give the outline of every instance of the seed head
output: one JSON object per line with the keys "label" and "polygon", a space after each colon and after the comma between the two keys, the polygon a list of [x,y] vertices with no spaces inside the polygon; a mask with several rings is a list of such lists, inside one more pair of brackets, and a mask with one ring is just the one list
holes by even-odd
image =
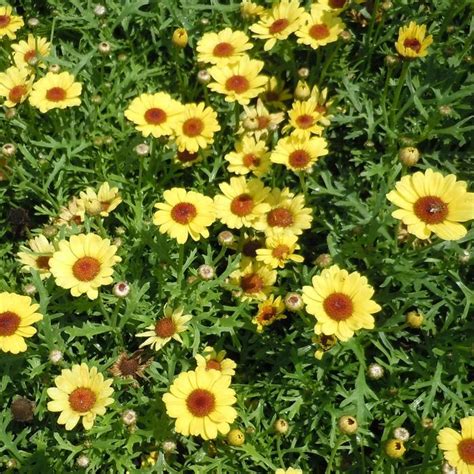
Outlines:
{"label": "seed head", "polygon": [[229,231],[223,231],[218,234],[218,240],[219,244],[225,247],[227,247],[231,246],[234,242],[235,238],[233,233]]}
{"label": "seed head", "polygon": [[37,289],[35,285],[31,283],[28,283],[27,285],[26,283],[23,289],[25,294],[29,296],[31,296],[37,293]]}

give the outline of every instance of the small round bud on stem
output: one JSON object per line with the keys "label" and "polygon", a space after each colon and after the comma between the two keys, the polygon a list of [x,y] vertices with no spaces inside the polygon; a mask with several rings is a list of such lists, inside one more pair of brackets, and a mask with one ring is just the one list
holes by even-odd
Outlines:
{"label": "small round bud on stem", "polygon": [[413,166],[419,161],[420,155],[419,150],[415,147],[405,147],[399,150],[399,159],[404,165],[408,167]]}
{"label": "small round bud on stem", "polygon": [[198,269],[198,273],[201,279],[206,280],[211,280],[215,275],[215,271],[213,267],[209,265],[205,264],[202,264]]}
{"label": "small round bud on stem", "polygon": [[410,439],[410,434],[408,430],[406,428],[402,427],[397,427],[399,428],[394,429],[393,434],[394,438],[404,442],[408,441],[409,437]]}
{"label": "small round bud on stem", "polygon": [[373,380],[377,380],[381,379],[384,375],[384,370],[382,366],[377,363],[373,363],[369,365],[367,372],[368,377]]}
{"label": "small round bud on stem", "polygon": [[391,458],[396,459],[403,457],[403,456],[406,451],[403,441],[401,441],[397,439],[391,439],[389,440],[388,440],[385,446],[385,451],[387,455]]}
{"label": "small round bud on stem", "polygon": [[98,47],[98,51],[102,54],[105,55],[109,54],[111,50],[111,46],[110,43],[104,41],[104,42],[99,43]]}
{"label": "small round bud on stem", "polygon": [[100,17],[104,16],[107,12],[107,10],[105,6],[100,4],[96,4],[94,8],[94,14],[99,17]]}
{"label": "small round bud on stem", "polygon": [[77,466],[81,468],[87,468],[90,462],[89,458],[88,457],[84,455],[80,455],[77,459],[76,462]]}
{"label": "small round bud on stem", "polygon": [[127,297],[130,292],[130,287],[128,283],[124,281],[120,281],[115,284],[113,288],[113,293],[116,297],[120,298],[124,298]]}
{"label": "small round bud on stem", "polygon": [[131,409],[126,409],[122,414],[122,420],[124,424],[128,426],[132,426],[136,424],[137,419],[137,415],[135,411]]}
{"label": "small round bud on stem", "polygon": [[357,420],[354,417],[346,415],[345,416],[341,416],[338,421],[338,427],[341,432],[345,434],[351,435],[357,432],[358,426]]}
{"label": "small round bud on stem", "polygon": [[314,263],[320,268],[323,269],[329,267],[332,263],[332,258],[329,254],[323,253],[325,254],[321,254],[315,259]]}
{"label": "small round bud on stem", "polygon": [[225,247],[228,247],[234,243],[235,238],[233,233],[229,231],[223,231],[218,234],[218,240],[219,244]]}
{"label": "small round bud on stem", "polygon": [[12,157],[16,154],[17,148],[14,144],[10,143],[7,143],[2,146],[2,155],[7,158],[11,158]]}
{"label": "small round bud on stem", "polygon": [[409,327],[414,328],[416,329],[421,327],[423,323],[424,318],[422,314],[416,311],[411,311],[406,314],[406,322]]}
{"label": "small round bud on stem", "polygon": [[297,73],[299,74],[298,75],[301,79],[305,79],[309,77],[310,72],[308,68],[304,67],[300,68]]}
{"label": "small round bud on stem", "polygon": [[150,150],[150,149],[149,145],[145,143],[140,143],[142,144],[138,144],[135,148],[135,152],[140,156],[146,156],[149,154]]}
{"label": "small round bud on stem", "polygon": [[281,419],[277,419],[274,424],[274,429],[277,433],[281,434],[285,434],[287,433],[289,429],[289,425],[287,421],[285,419],[279,418]]}
{"label": "small round bud on stem", "polygon": [[231,429],[227,435],[227,441],[229,445],[234,446],[242,446],[245,442],[245,436],[243,432],[241,430],[237,429]]}
{"label": "small round bud on stem", "polygon": [[197,74],[197,79],[200,84],[206,85],[211,81],[211,77],[209,73],[206,69],[201,69],[203,70],[199,70]]}
{"label": "small round bud on stem", "polygon": [[63,353],[59,350],[55,349],[50,352],[49,357],[50,362],[54,364],[58,364],[63,358]]}
{"label": "small round bud on stem", "polygon": [[183,28],[177,28],[173,33],[172,40],[173,44],[178,47],[181,48],[185,48],[188,42],[188,36],[187,31]]}
{"label": "small round bud on stem", "polygon": [[301,310],[304,306],[303,300],[301,296],[298,293],[292,292],[286,295],[284,300],[286,308],[290,311],[295,312]]}

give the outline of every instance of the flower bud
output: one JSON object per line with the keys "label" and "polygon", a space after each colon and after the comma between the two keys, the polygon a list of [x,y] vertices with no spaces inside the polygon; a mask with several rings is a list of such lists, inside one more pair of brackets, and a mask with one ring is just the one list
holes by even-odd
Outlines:
{"label": "flower bud", "polygon": [[409,327],[414,328],[416,329],[421,327],[423,322],[424,318],[422,314],[417,312],[418,311],[411,311],[406,314],[406,322]]}
{"label": "flower bud", "polygon": [[382,4],[382,9],[386,11],[390,10],[393,6],[393,5],[392,1],[388,0],[385,0]]}
{"label": "flower bud", "polygon": [[294,92],[294,98],[298,100],[305,100],[309,98],[311,94],[311,90],[307,83],[304,81],[300,80],[298,82]]}
{"label": "flower bud", "polygon": [[62,70],[61,69],[60,65],[56,64],[52,64],[48,67],[48,71],[52,73],[58,73]]}
{"label": "flower bud", "polygon": [[314,264],[316,265],[320,268],[323,269],[329,267],[332,263],[332,257],[328,254],[321,254],[315,259]]}
{"label": "flower bud", "polygon": [[419,151],[417,148],[413,147],[405,147],[399,150],[399,160],[405,165],[409,167],[414,165],[419,161],[420,155]]}
{"label": "flower bud", "polygon": [[209,265],[205,264],[202,264],[198,269],[198,273],[201,279],[206,280],[211,280],[215,275],[215,271],[213,267]]}
{"label": "flower bud", "polygon": [[58,230],[55,226],[51,225],[46,225],[43,229],[42,233],[45,237],[49,238],[53,237],[57,234]]}
{"label": "flower bud", "polygon": [[13,157],[16,153],[17,149],[15,145],[11,143],[7,143],[2,146],[2,155],[7,158],[9,158]]}
{"label": "flower bud", "polygon": [[50,362],[54,364],[58,364],[63,358],[63,353],[59,350],[55,349],[50,352],[49,357]]}
{"label": "flower bud", "polygon": [[297,293],[293,292],[286,294],[284,302],[286,307],[289,311],[295,312],[301,310],[304,306],[303,300],[301,296]]}
{"label": "flower bud", "polygon": [[100,104],[102,101],[102,97],[99,95],[95,95],[91,97],[91,99],[92,103],[96,104]]}
{"label": "flower bud", "polygon": [[390,54],[386,56],[384,60],[386,65],[390,67],[394,66],[400,62],[400,60],[398,56],[395,56]]}
{"label": "flower bud", "polygon": [[76,460],[76,463],[78,467],[83,468],[87,468],[89,464],[90,461],[88,457],[84,455],[80,455]]}
{"label": "flower bud", "polygon": [[131,409],[126,409],[122,414],[122,420],[124,424],[128,426],[132,426],[136,424],[137,419],[137,415],[135,411]]}
{"label": "flower bud", "polygon": [[457,474],[457,469],[452,466],[447,462],[445,462],[442,464],[442,468],[441,470],[443,474]]}
{"label": "flower bud", "polygon": [[298,76],[302,79],[305,79],[309,77],[310,72],[308,68],[304,67],[302,68],[300,68],[297,72]]}
{"label": "flower bud", "polygon": [[12,416],[15,421],[22,422],[28,422],[32,420],[34,415],[35,406],[34,402],[26,398],[22,397],[18,397],[11,402],[10,408]]}
{"label": "flower bud", "polygon": [[163,451],[167,454],[171,453],[175,451],[177,447],[175,442],[170,440],[166,441],[164,441],[162,445]]}
{"label": "flower bud", "polygon": [[113,293],[116,297],[120,298],[124,298],[127,297],[130,292],[130,287],[128,283],[124,281],[120,281],[115,284],[113,288]]}
{"label": "flower bud", "polygon": [[150,150],[150,149],[149,145],[145,143],[141,143],[136,146],[134,150],[135,150],[136,154],[140,156],[146,156],[149,154]]}
{"label": "flower bud", "polygon": [[450,106],[446,105],[440,105],[438,109],[440,114],[444,116],[450,116],[453,114],[453,110]]}
{"label": "flower bud", "polygon": [[15,469],[17,466],[18,465],[16,460],[13,458],[7,460],[6,465],[7,469]]}
{"label": "flower bud", "polygon": [[389,440],[388,440],[385,446],[385,451],[387,455],[391,458],[395,459],[403,457],[403,456],[406,451],[406,449],[403,442],[397,439],[391,439]]}
{"label": "flower bud", "polygon": [[127,61],[128,59],[128,55],[124,53],[120,53],[119,55],[118,53],[117,59],[118,61],[123,62]]}
{"label": "flower bud", "polygon": [[217,238],[220,245],[225,246],[223,247],[228,247],[233,244],[235,239],[233,233],[229,231],[223,231],[219,233]]}
{"label": "flower bud", "polygon": [[5,117],[7,120],[11,120],[12,119],[16,116],[17,112],[15,108],[7,108],[9,109],[5,110]]}
{"label": "flower bud", "polygon": [[410,434],[408,430],[406,428],[402,427],[397,427],[399,428],[394,429],[393,434],[394,438],[404,442],[408,441],[409,437],[410,439]]}
{"label": "flower bud", "polygon": [[273,426],[275,431],[280,434],[285,434],[287,433],[289,429],[289,425],[287,421],[284,419],[281,418],[276,420]]}
{"label": "flower bud", "polygon": [[105,55],[109,54],[111,50],[111,46],[110,43],[104,41],[104,42],[99,43],[98,47],[98,51],[102,54]]}
{"label": "flower bud", "polygon": [[463,250],[461,254],[458,258],[460,263],[462,264],[466,264],[469,263],[470,259],[470,252],[467,250]]}
{"label": "flower bud", "polygon": [[352,36],[351,32],[347,30],[343,30],[339,35],[341,39],[345,42],[347,42],[351,41],[352,37]]}
{"label": "flower bud", "polygon": [[231,429],[227,435],[227,441],[229,445],[234,446],[240,446],[244,444],[245,442],[245,436],[243,432],[241,430],[237,429]]}
{"label": "flower bud", "polygon": [[203,70],[199,70],[197,74],[197,79],[200,84],[206,85],[211,81],[211,77],[209,73],[206,69],[201,69]]}
{"label": "flower bud", "polygon": [[338,426],[340,431],[345,434],[350,435],[351,435],[357,432],[358,426],[357,420],[354,417],[345,415],[346,416],[341,416],[338,421]]}
{"label": "flower bud", "polygon": [[433,420],[430,418],[422,418],[421,420],[421,424],[423,428],[428,429],[432,429],[434,425]]}
{"label": "flower bud", "polygon": [[25,294],[29,296],[31,296],[37,293],[37,289],[35,285],[31,283],[28,283],[27,285],[26,283],[23,289]]}
{"label": "flower bud", "polygon": [[384,370],[382,366],[377,363],[373,363],[369,365],[367,372],[368,377],[373,380],[377,380],[382,378],[384,375]]}
{"label": "flower bud", "polygon": [[258,129],[259,127],[259,122],[257,118],[255,117],[248,117],[246,118],[245,118],[242,124],[244,129],[247,131],[253,131]]}
{"label": "flower bud", "polygon": [[178,47],[181,48],[185,48],[188,42],[188,36],[187,31],[183,28],[177,28],[173,33],[172,40],[173,44]]}
{"label": "flower bud", "polygon": [[36,28],[39,24],[40,22],[38,18],[34,17],[30,18],[29,18],[27,23],[30,28]]}
{"label": "flower bud", "polygon": [[99,17],[100,17],[104,16],[107,12],[107,10],[105,6],[100,4],[96,4],[94,8],[94,14]]}

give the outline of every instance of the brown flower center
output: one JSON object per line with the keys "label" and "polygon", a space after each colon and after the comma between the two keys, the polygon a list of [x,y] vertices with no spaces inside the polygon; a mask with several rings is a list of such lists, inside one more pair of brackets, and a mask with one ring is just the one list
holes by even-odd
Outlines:
{"label": "brown flower center", "polygon": [[311,115],[305,114],[298,116],[295,121],[299,128],[304,129],[310,128],[314,123],[314,119]]}
{"label": "brown flower center", "polygon": [[174,322],[171,317],[167,317],[159,320],[155,325],[155,333],[158,337],[163,338],[168,338],[173,336],[176,332],[176,327]]}
{"label": "brown flower center", "polygon": [[245,193],[238,196],[232,200],[230,208],[232,213],[238,216],[242,217],[247,215],[251,213],[253,209],[254,205],[252,196]]}
{"label": "brown flower center", "polygon": [[28,63],[30,63],[30,61],[34,60],[37,56],[36,50],[28,50],[24,55],[24,61]]}
{"label": "brown flower center", "polygon": [[161,124],[166,121],[167,117],[167,115],[165,111],[159,108],[151,108],[146,111],[144,117],[147,123],[154,125],[158,125]]}
{"label": "brown flower center", "polygon": [[269,33],[272,34],[276,34],[281,32],[288,27],[289,23],[289,20],[285,19],[277,19],[279,20],[275,20],[269,28]]}
{"label": "brown flower center", "polygon": [[415,38],[408,38],[406,39],[405,39],[403,44],[405,48],[407,48],[411,49],[417,53],[418,53],[421,48],[421,43]]}
{"label": "brown flower center", "polygon": [[270,123],[271,120],[269,116],[258,116],[257,118],[258,126],[258,130],[262,130],[267,128]]}
{"label": "brown flower center", "polygon": [[264,284],[262,277],[256,273],[252,273],[241,277],[240,285],[242,289],[245,293],[249,293],[251,294],[260,292],[263,288]]}
{"label": "brown flower center", "polygon": [[269,226],[274,227],[276,226],[281,227],[288,227],[292,225],[294,221],[293,215],[291,211],[285,208],[279,207],[270,211],[267,216],[267,222]]}
{"label": "brown flower center", "polygon": [[0,336],[9,336],[14,335],[20,324],[21,319],[16,313],[9,311],[5,311],[7,312],[0,313]]}
{"label": "brown flower center", "polygon": [[249,88],[250,84],[246,77],[239,75],[235,75],[226,80],[225,86],[226,90],[235,92],[239,94],[246,92]]}
{"label": "brown flower center", "polygon": [[11,19],[12,18],[8,15],[0,15],[0,28],[4,28],[10,23]]}
{"label": "brown flower center", "polygon": [[242,254],[247,257],[251,258],[255,258],[257,254],[255,253],[258,249],[262,248],[262,244],[260,240],[250,240],[246,242],[245,242],[242,248]]}
{"label": "brown flower center", "polygon": [[193,204],[186,202],[182,202],[177,204],[172,208],[171,212],[171,216],[174,221],[180,224],[185,225],[192,221],[196,217],[197,213],[197,209]]}
{"label": "brown flower center", "polygon": [[419,219],[428,224],[437,224],[443,222],[446,218],[448,214],[448,205],[437,196],[426,196],[418,199],[415,203],[413,209],[415,214]]}
{"label": "brown flower center", "polygon": [[67,95],[65,90],[63,88],[59,87],[53,87],[46,92],[46,96],[47,100],[54,102],[57,102],[65,100]]}
{"label": "brown flower center", "polygon": [[211,359],[207,361],[206,365],[206,369],[210,369],[221,370],[221,363],[218,361],[214,359]]}
{"label": "brown flower center", "polygon": [[458,445],[458,451],[459,455],[463,461],[469,465],[474,465],[474,439],[470,438],[468,439],[463,439]]}
{"label": "brown flower center", "polygon": [[203,417],[208,415],[214,411],[215,405],[215,396],[210,391],[203,389],[194,389],[188,396],[186,400],[186,404],[188,409],[194,417]]}
{"label": "brown flower center", "polygon": [[176,156],[178,160],[182,163],[187,163],[195,161],[198,157],[198,153],[192,153],[186,150],[182,150],[184,151],[178,151]]}
{"label": "brown flower center", "polygon": [[250,153],[243,156],[243,165],[249,168],[253,167],[257,167],[261,164],[261,160],[254,154]]}
{"label": "brown flower center", "polygon": [[39,269],[42,269],[47,270],[50,268],[49,263],[49,261],[51,257],[45,256],[39,256],[36,260],[36,264]]}
{"label": "brown flower center", "polygon": [[204,128],[204,124],[202,120],[199,118],[195,117],[187,119],[183,124],[182,129],[182,130],[185,135],[189,137],[194,137],[200,135]]}
{"label": "brown flower center", "polygon": [[136,358],[131,358],[123,357],[119,364],[119,368],[121,376],[131,376],[135,375],[139,367],[139,360]]}
{"label": "brown flower center", "polygon": [[213,50],[213,55],[217,57],[227,57],[231,56],[234,52],[234,48],[230,43],[226,42],[221,42],[216,45]]}
{"label": "brown flower center", "polygon": [[275,102],[279,100],[280,98],[280,97],[277,91],[271,90],[264,92],[264,99],[268,102]]}
{"label": "brown flower center", "polygon": [[316,40],[320,40],[326,38],[330,35],[330,31],[328,27],[324,24],[314,24],[309,30],[309,34],[312,38]]}
{"label": "brown flower center", "polygon": [[268,306],[261,309],[258,316],[258,321],[261,322],[267,322],[267,323],[272,320],[273,320],[276,315],[276,310],[277,309],[272,306]]}
{"label": "brown flower center", "polygon": [[281,244],[274,248],[272,252],[272,256],[278,259],[285,259],[290,251],[290,249],[287,245],[283,244]]}
{"label": "brown flower center", "polygon": [[294,168],[304,168],[309,164],[311,160],[311,156],[310,155],[307,151],[303,150],[294,150],[289,156],[288,160],[290,165]]}
{"label": "brown flower center", "polygon": [[75,277],[76,278],[81,281],[91,281],[99,274],[101,266],[99,261],[95,258],[86,256],[78,259],[74,264],[72,268],[72,272]]}
{"label": "brown flower center", "polygon": [[21,101],[22,97],[26,94],[27,90],[26,86],[24,85],[17,85],[12,88],[9,92],[8,99],[12,102],[17,103]]}
{"label": "brown flower center", "polygon": [[317,112],[323,115],[325,112],[326,114],[327,109],[324,105],[318,104],[315,109]]}
{"label": "brown flower center", "polygon": [[329,0],[329,2],[328,3],[331,8],[341,8],[345,6],[346,0]]}
{"label": "brown flower center", "polygon": [[74,390],[69,396],[69,404],[72,409],[76,412],[83,413],[88,411],[92,409],[95,404],[97,398],[95,393],[89,388],[81,387]]}
{"label": "brown flower center", "polygon": [[334,293],[325,298],[323,304],[324,310],[330,318],[336,321],[343,321],[347,319],[352,316],[353,312],[353,304],[351,298],[346,295],[342,293]]}

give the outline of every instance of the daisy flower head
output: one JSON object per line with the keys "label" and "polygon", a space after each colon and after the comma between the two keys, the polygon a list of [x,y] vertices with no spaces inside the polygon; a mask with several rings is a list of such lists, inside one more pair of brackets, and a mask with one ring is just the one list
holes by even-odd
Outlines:
{"label": "daisy flower head", "polygon": [[142,361],[142,356],[143,350],[139,349],[129,356],[124,352],[121,353],[115,362],[108,370],[113,376],[131,380],[134,386],[138,386],[138,379],[144,377],[144,372],[149,366],[153,360],[152,357]]}
{"label": "daisy flower head", "polygon": [[244,111],[240,117],[240,126],[238,132],[240,134],[244,134],[255,137],[258,140],[266,138],[269,134],[271,132],[277,129],[279,124],[284,120],[285,116],[284,112],[270,113],[259,97],[255,106],[248,107],[244,105]]}
{"label": "daisy flower head", "polygon": [[458,474],[474,474],[474,416],[469,416],[460,420],[461,428],[461,434],[451,428],[445,428],[441,429],[437,437],[438,445],[443,452],[444,457],[451,466],[456,469]]}
{"label": "daisy flower head", "polygon": [[174,187],[168,190],[164,191],[163,196],[165,202],[154,204],[157,209],[153,216],[153,223],[158,226],[161,233],[166,233],[171,237],[176,239],[179,244],[184,244],[190,235],[193,240],[198,241],[201,237],[208,238],[209,234],[208,228],[215,220],[215,213],[214,204],[212,199],[197,192]]}
{"label": "daisy flower head", "polygon": [[310,12],[304,15],[302,24],[296,32],[297,37],[298,35],[297,43],[307,45],[314,49],[324,46],[330,43],[337,41],[339,35],[344,29],[345,25],[339,17],[330,10],[326,9],[320,5],[313,5]]}
{"label": "daisy flower head", "polygon": [[31,34],[29,34],[26,41],[23,40],[11,46],[14,52],[13,57],[16,66],[19,68],[39,67],[43,68],[47,66],[42,59],[50,55],[51,45],[46,38],[40,37],[36,37]]}
{"label": "daisy flower head", "polygon": [[115,255],[118,247],[110,244],[110,239],[103,239],[98,235],[91,233],[70,236],[69,241],[63,240],[59,242],[59,248],[49,260],[50,270],[58,286],[70,290],[72,296],[78,297],[85,293],[89,299],[96,299],[98,295],[98,289],[103,285],[108,285],[112,283],[113,266],[122,259]]}
{"label": "daisy flower head", "polygon": [[268,298],[261,302],[258,306],[258,311],[252,321],[257,327],[257,332],[260,333],[268,326],[272,324],[277,320],[282,319],[286,319],[286,317],[283,313],[285,309],[285,305],[280,296],[275,298],[274,295],[270,295]]}
{"label": "daisy flower head", "polygon": [[295,136],[303,138],[308,135],[313,134],[320,135],[324,128],[317,123],[321,120],[321,114],[318,110],[318,105],[315,100],[310,99],[305,101],[294,101],[291,111],[288,111],[289,123],[284,127],[283,131],[287,132],[293,130],[292,132]]}
{"label": "daisy flower head", "polygon": [[80,197],[84,203],[85,209],[90,215],[99,215],[106,218],[122,201],[117,187],[110,187],[109,182],[103,182],[97,193],[93,188],[88,187],[85,192],[80,192]]}
{"label": "daisy flower head", "polygon": [[273,163],[283,164],[292,171],[297,172],[310,172],[313,166],[320,157],[328,154],[327,145],[327,141],[321,137],[300,137],[292,135],[285,138],[281,138],[272,152],[270,158]]}
{"label": "daisy flower head", "polygon": [[246,260],[241,262],[241,267],[230,275],[230,283],[238,288],[237,292],[242,301],[249,300],[265,300],[267,295],[272,291],[277,275],[275,270],[263,264]]}
{"label": "daisy flower head", "polygon": [[463,181],[457,181],[456,176],[452,174],[445,176],[428,168],[424,173],[418,172],[404,177],[396,183],[395,189],[387,194],[388,200],[400,208],[391,213],[393,217],[402,221],[407,227],[407,231],[420,239],[428,239],[432,232],[444,240],[457,240],[465,236],[467,232],[466,228],[460,223],[474,219],[474,193],[467,192],[467,183]]}
{"label": "daisy flower head", "polygon": [[199,62],[215,64],[215,65],[222,66],[238,62],[246,55],[246,51],[250,50],[254,46],[249,42],[249,38],[243,31],[234,31],[229,28],[225,28],[219,32],[209,32],[204,34],[202,38],[198,41],[196,49],[198,53],[197,58]]}
{"label": "daisy flower head", "polygon": [[82,84],[75,81],[74,76],[68,72],[56,73],[50,72],[33,84],[33,88],[29,98],[29,103],[43,113],[56,108],[62,109],[80,105],[81,101],[80,97],[82,89]]}
{"label": "daisy flower head", "polygon": [[174,132],[176,136],[176,141],[179,151],[187,150],[192,153],[196,152],[200,149],[203,149],[214,142],[214,133],[220,130],[220,126],[217,120],[217,113],[210,107],[208,107],[202,102],[198,104],[191,103],[185,105],[174,126]]}
{"label": "daisy flower head", "polygon": [[9,108],[14,107],[23,102],[27,98],[31,91],[34,79],[29,70],[25,68],[19,68],[12,66],[4,72],[0,73],[0,96],[5,98],[3,105]]}
{"label": "daisy flower head", "polygon": [[230,387],[231,377],[223,374],[217,370],[209,370],[199,367],[194,371],[183,372],[175,379],[168,392],[163,395],[163,399],[168,416],[176,419],[175,426],[175,431],[185,436],[199,436],[206,440],[216,438],[218,433],[227,434],[230,430],[230,425],[237,418],[237,413],[233,406],[236,401],[235,392]]}
{"label": "daisy flower head", "polygon": [[285,89],[285,84],[275,76],[269,77],[264,90],[260,95],[260,98],[264,104],[267,104],[276,108],[285,109],[286,107],[284,102],[292,98],[292,94],[290,93],[288,89]]}
{"label": "daisy flower head", "polygon": [[52,412],[61,412],[58,420],[58,424],[65,425],[66,430],[72,430],[81,419],[83,427],[87,430],[91,429],[97,416],[105,415],[106,407],[115,401],[111,396],[114,390],[111,386],[114,379],[104,380],[103,374],[99,373],[96,367],[89,368],[85,363],[73,365],[71,369],[63,369],[60,375],[55,378],[55,387],[47,388],[47,394],[53,400],[47,403],[48,410]]}
{"label": "daisy flower head", "polygon": [[223,194],[215,195],[214,202],[217,218],[228,227],[232,229],[239,229],[242,227],[252,227],[255,221],[261,218],[269,209],[269,205],[264,201],[270,191],[259,179],[252,179],[247,182],[244,176],[231,178],[229,183],[221,183],[219,187]]}
{"label": "daisy flower head", "polygon": [[42,314],[38,313],[39,304],[32,304],[31,297],[5,292],[0,292],[0,351],[16,354],[27,350],[27,346],[25,342],[25,338],[30,338],[38,331],[31,325],[43,319]]}
{"label": "daisy flower head", "polygon": [[183,168],[187,168],[192,166],[197,163],[202,161],[208,154],[208,150],[202,150],[192,153],[185,149],[181,151],[177,150],[176,149],[176,153],[173,158],[174,162]]}
{"label": "daisy flower head", "polygon": [[0,6],[0,38],[6,36],[10,39],[15,39],[17,30],[24,26],[24,22],[21,16],[17,16],[12,14],[13,11],[11,6],[7,5]]}
{"label": "daisy flower head", "polygon": [[413,59],[421,57],[425,57],[428,53],[428,47],[432,44],[433,40],[431,35],[426,36],[426,25],[418,25],[414,22],[410,22],[408,26],[400,27],[398,39],[395,45],[398,53],[404,58]]}
{"label": "daisy flower head", "polygon": [[272,268],[283,268],[288,262],[292,261],[300,263],[304,261],[303,257],[294,253],[300,249],[300,247],[297,243],[298,237],[292,233],[286,232],[278,232],[266,238],[265,244],[265,248],[257,249],[256,254],[257,261],[260,261]]}
{"label": "daisy flower head", "polygon": [[303,286],[303,300],[306,306],[306,311],[315,317],[317,321],[314,329],[316,334],[335,335],[340,341],[347,341],[353,336],[355,332],[363,328],[368,329],[374,329],[374,318],[372,314],[380,311],[381,307],[371,299],[374,293],[373,287],[368,284],[367,278],[356,272],[350,274],[345,270],[341,270],[336,264],[323,270],[321,274],[313,277],[311,286]]}
{"label": "daisy flower head", "polygon": [[287,469],[281,468],[276,469],[275,474],[303,474],[303,472],[302,470],[298,468],[293,468],[291,467]]}
{"label": "daisy flower head", "polygon": [[232,102],[236,101],[242,105],[247,105],[252,98],[256,97],[262,92],[267,81],[267,76],[259,74],[263,68],[265,62],[251,59],[245,54],[238,62],[228,65],[220,66],[213,66],[207,70],[215,82],[208,83],[209,90],[225,95],[226,102]]}
{"label": "daisy flower head", "polygon": [[335,335],[329,335],[321,334],[319,335],[315,335],[312,339],[313,343],[317,344],[317,348],[314,354],[314,357],[319,360],[322,360],[324,354],[337,344],[338,340]]}
{"label": "daisy flower head", "polygon": [[79,225],[83,223],[85,218],[85,205],[83,200],[76,197],[73,197],[69,202],[67,206],[62,206],[60,209],[59,215],[55,222],[58,225],[64,225],[69,226],[73,224]]}
{"label": "daisy flower head", "polygon": [[48,240],[43,234],[35,237],[28,242],[29,247],[22,246],[21,251],[17,254],[19,261],[23,264],[22,271],[27,272],[31,272],[31,270],[35,270],[39,273],[41,280],[51,276],[49,263],[50,259],[55,251],[54,245],[48,241]]}
{"label": "daisy flower head", "polygon": [[132,122],[137,130],[141,132],[144,137],[152,136],[156,138],[173,135],[175,123],[183,110],[183,106],[179,101],[175,100],[168,94],[164,92],[160,92],[152,94],[145,93],[135,98],[134,98],[124,113],[125,117]]}
{"label": "daisy flower head", "polygon": [[207,347],[203,350],[204,355],[197,354],[195,357],[197,364],[197,368],[203,368],[206,370],[216,370],[220,371],[222,375],[233,376],[235,373],[236,363],[232,360],[226,357],[226,351],[224,350],[217,352],[211,347]]}
{"label": "daisy flower head", "polygon": [[258,177],[260,177],[267,173],[270,167],[270,154],[264,141],[259,141],[251,136],[243,136],[242,139],[235,144],[235,150],[225,155],[224,158],[229,162],[228,169],[229,172],[241,175],[245,175],[251,173]]}
{"label": "daisy flower head", "polygon": [[319,90],[318,86],[314,85],[311,90],[310,98],[316,102],[316,110],[320,115],[319,121],[322,125],[326,126],[330,126],[330,120],[332,117],[329,112],[333,101],[327,98],[328,93],[328,89],[326,88]]}
{"label": "daisy flower head", "polygon": [[254,37],[259,39],[266,40],[264,47],[265,52],[271,50],[275,45],[277,41],[286,39],[297,30],[300,24],[304,10],[300,5],[300,0],[281,0],[270,10],[266,12],[261,16],[260,21],[250,26],[250,30],[254,33]]}
{"label": "daisy flower head", "polygon": [[147,339],[141,343],[140,347],[149,346],[156,351],[160,350],[163,346],[173,339],[182,344],[182,340],[180,334],[188,329],[188,323],[192,318],[192,316],[188,314],[183,314],[184,310],[180,308],[175,310],[167,306],[164,310],[164,317],[157,320],[155,324],[146,327],[146,331],[136,334],[137,337],[144,337]]}
{"label": "daisy flower head", "polygon": [[266,10],[263,6],[259,5],[254,2],[250,0],[242,0],[240,4],[240,10],[241,16],[245,19],[249,19],[262,16],[266,11]]}

